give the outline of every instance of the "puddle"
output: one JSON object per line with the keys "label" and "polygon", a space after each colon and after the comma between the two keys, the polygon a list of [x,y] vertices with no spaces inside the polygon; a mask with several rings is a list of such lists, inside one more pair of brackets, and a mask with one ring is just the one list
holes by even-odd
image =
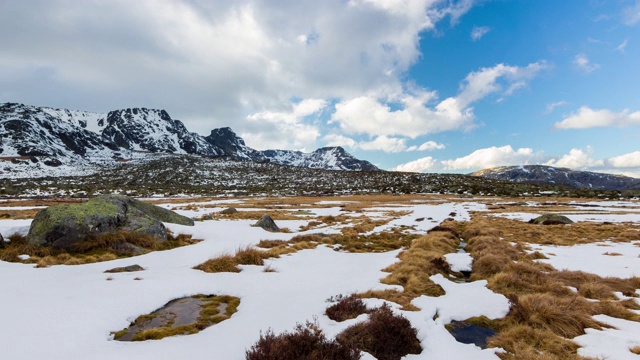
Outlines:
{"label": "puddle", "polygon": [[114,340],[123,341],[133,341],[154,340],[176,335],[184,335],[196,333],[210,326],[230,318],[239,304],[238,298],[228,296],[196,295],[177,299],[171,301],[161,308],[149,314],[140,316],[126,329],[114,333]]}
{"label": "puddle", "polygon": [[495,331],[489,328],[477,325],[456,321],[452,321],[450,325],[452,328],[448,330],[454,337],[459,342],[467,344],[474,344],[483,349],[487,349],[488,338],[496,335]]}

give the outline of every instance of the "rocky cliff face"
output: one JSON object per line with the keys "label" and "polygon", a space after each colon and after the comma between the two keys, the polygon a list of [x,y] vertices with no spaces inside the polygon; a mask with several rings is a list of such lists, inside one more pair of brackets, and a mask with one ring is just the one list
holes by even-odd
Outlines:
{"label": "rocky cliff face", "polygon": [[221,150],[206,141],[201,135],[189,132],[182,122],[172,119],[166,111],[141,108],[128,109],[112,111],[108,113],[105,127],[102,131],[102,137],[122,148],[131,150],[183,154],[196,154],[212,156],[218,156],[223,155]]}
{"label": "rocky cliff face", "polygon": [[70,117],[55,116],[43,108],[12,103],[0,104],[0,156],[6,157],[27,156],[67,157],[80,156],[107,156],[118,149],[116,143],[80,126],[83,119],[74,119]]}
{"label": "rocky cliff face", "polygon": [[579,189],[610,190],[636,190],[640,189],[640,179],[633,178],[619,175],[572,170],[567,168],[557,168],[549,166],[537,165],[525,165],[521,166],[512,166],[487,169],[472,173],[471,175],[500,180],[548,185],[559,185]]}
{"label": "rocky cliff face", "polygon": [[[223,157],[238,161],[271,162],[284,165],[334,170],[379,170],[367,161],[358,160],[339,147],[319,149],[311,153],[286,150],[274,150],[258,151],[247,146],[242,138],[237,135],[229,127],[215,129],[206,137],[189,131],[181,121],[173,119],[163,110],[140,108],[132,108],[112,111],[106,114],[31,106],[13,103],[0,104],[0,156],[23,165],[29,162],[19,157],[32,157],[33,163],[38,163],[37,157],[48,157],[47,162],[56,166],[95,163],[96,159],[127,159],[156,153],[173,154],[191,154],[212,157]],[[10,168],[6,171],[25,171]]]}

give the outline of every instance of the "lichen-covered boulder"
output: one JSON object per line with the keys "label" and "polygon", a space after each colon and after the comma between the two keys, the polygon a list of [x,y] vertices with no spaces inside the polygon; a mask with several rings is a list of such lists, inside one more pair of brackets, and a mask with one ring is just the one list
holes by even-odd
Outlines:
{"label": "lichen-covered boulder", "polygon": [[546,214],[530,220],[529,223],[533,224],[550,225],[560,225],[573,224],[574,222],[566,216],[554,214]]}
{"label": "lichen-covered boulder", "polygon": [[78,204],[52,206],[38,212],[31,225],[27,238],[29,243],[33,245],[48,246],[65,249],[69,249],[78,243],[99,235],[124,231],[152,236],[160,242],[164,242],[167,238],[166,229],[162,222],[174,223],[184,225],[193,225],[193,220],[175,213],[172,211],[125,196],[119,195],[104,195],[92,199],[84,203]]}
{"label": "lichen-covered boulder", "polygon": [[260,227],[267,231],[273,232],[277,232],[281,230],[280,229],[269,215],[266,214],[261,217],[261,219],[257,222],[251,226],[256,227]]}

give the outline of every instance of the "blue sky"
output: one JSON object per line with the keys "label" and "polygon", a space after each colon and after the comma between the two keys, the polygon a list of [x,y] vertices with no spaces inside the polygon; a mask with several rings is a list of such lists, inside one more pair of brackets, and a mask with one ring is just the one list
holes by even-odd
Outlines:
{"label": "blue sky", "polygon": [[543,164],[640,176],[640,0],[402,0],[250,1],[148,0],[130,1],[6,0],[0,6],[0,102],[21,102],[25,104],[101,112],[130,107],[163,108],[193,131],[207,135],[212,128],[230,126],[255,149],[278,148],[310,151],[320,146],[339,145],[358,157],[390,170],[465,173],[496,165]]}

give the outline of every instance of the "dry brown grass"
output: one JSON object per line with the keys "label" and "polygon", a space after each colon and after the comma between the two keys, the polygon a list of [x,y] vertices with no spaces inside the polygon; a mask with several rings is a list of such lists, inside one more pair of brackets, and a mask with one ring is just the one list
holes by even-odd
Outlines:
{"label": "dry brown grass", "polygon": [[640,346],[635,346],[637,347],[630,348],[629,351],[634,354],[639,355],[640,355]]}
{"label": "dry brown grass", "polygon": [[[69,249],[59,249],[28,244],[26,237],[15,233],[7,238],[11,241],[0,249],[0,260],[11,262],[36,263],[38,267],[47,267],[55,265],[76,265],[107,261],[128,257],[153,251],[167,250],[196,243],[200,241],[192,239],[190,235],[181,234],[175,235],[167,231],[168,240],[161,243],[146,235],[129,232],[122,232],[114,234],[106,234],[89,239]],[[19,259],[18,255],[29,255],[29,259],[24,261]]]}
{"label": "dry brown grass", "polygon": [[385,284],[402,286],[404,290],[401,292],[392,290],[374,291],[358,294],[361,297],[371,297],[380,298],[398,303],[406,310],[416,310],[415,306],[411,305],[412,300],[422,295],[435,296],[444,295],[444,290],[429,278],[433,275],[438,274],[449,275],[451,271],[448,264],[443,255],[449,253],[455,252],[459,244],[459,239],[450,231],[443,230],[431,232],[424,236],[414,240],[410,247],[398,255],[400,261],[391,265],[382,271],[391,273],[380,281]]}
{"label": "dry brown grass", "polygon": [[[549,265],[533,261],[542,254],[528,254],[525,248],[527,242],[566,245],[595,242],[613,238],[622,233],[628,233],[629,223],[620,227],[610,224],[574,224],[567,226],[537,226],[518,221],[498,218],[491,218],[476,214],[470,223],[460,223],[455,226],[464,228],[461,235],[468,242],[467,249],[474,259],[472,279],[487,279],[490,290],[507,295],[511,303],[510,313],[504,318],[493,322],[499,333],[488,342],[491,347],[503,347],[508,352],[499,356],[504,359],[581,359],[576,352],[578,346],[567,339],[583,334],[585,328],[600,328],[604,326],[593,319],[592,315],[603,314],[633,321],[640,321],[640,316],[632,311],[640,307],[634,300],[619,301],[613,292],[621,292],[628,296],[638,296],[634,291],[640,287],[640,278],[623,279],[613,278],[603,278],[596,275],[578,271],[558,271]],[[577,293],[568,288],[577,288]],[[595,298],[598,302],[586,301]]]}

